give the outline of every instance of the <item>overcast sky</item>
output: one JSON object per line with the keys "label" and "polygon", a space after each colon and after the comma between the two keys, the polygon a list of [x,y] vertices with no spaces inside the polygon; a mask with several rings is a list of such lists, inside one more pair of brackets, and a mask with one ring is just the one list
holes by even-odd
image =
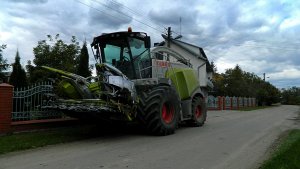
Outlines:
{"label": "overcast sky", "polygon": [[[171,26],[175,37],[181,32],[183,36],[182,40],[202,47],[210,60],[215,62],[220,73],[239,64],[243,70],[254,73],[261,77],[266,73],[267,80],[279,88],[296,86],[300,87],[300,1],[295,0],[171,0],[65,0],[0,0],[0,44],[8,44],[4,52],[4,56],[10,63],[14,62],[15,52],[19,50],[23,66],[34,58],[32,50],[39,40],[45,39],[48,34],[55,35],[59,33],[65,42],[70,42],[71,36],[75,35],[81,43],[86,39],[90,43],[93,37],[105,32],[110,32],[127,30],[128,25],[132,27],[134,31],[140,31],[147,32],[152,38],[152,43],[162,41],[161,34],[166,32],[166,28]],[[91,63],[94,58],[90,57]]]}

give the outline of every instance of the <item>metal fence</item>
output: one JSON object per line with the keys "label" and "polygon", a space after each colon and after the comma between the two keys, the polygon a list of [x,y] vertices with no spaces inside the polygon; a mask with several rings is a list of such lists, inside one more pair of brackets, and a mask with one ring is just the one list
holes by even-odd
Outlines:
{"label": "metal fence", "polygon": [[224,97],[220,96],[216,97],[212,96],[208,96],[207,99],[207,108],[211,110],[216,110],[237,109],[245,107],[252,107],[256,106],[256,100],[255,98],[237,97],[227,97],[229,96]]}
{"label": "metal fence", "polygon": [[47,104],[47,94],[51,94],[53,91],[53,87],[51,82],[42,82],[37,84],[23,88],[15,88],[13,92],[13,104],[12,121],[17,121],[36,120],[47,119],[62,118],[63,114],[60,112],[51,110],[43,109],[41,107]]}

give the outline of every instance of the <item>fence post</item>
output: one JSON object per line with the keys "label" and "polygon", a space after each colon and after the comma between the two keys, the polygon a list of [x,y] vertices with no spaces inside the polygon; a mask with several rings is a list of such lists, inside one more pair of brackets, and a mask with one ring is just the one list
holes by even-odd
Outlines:
{"label": "fence post", "polygon": [[1,84],[0,85],[0,134],[3,134],[11,132],[12,111],[13,101],[13,86],[3,83]]}

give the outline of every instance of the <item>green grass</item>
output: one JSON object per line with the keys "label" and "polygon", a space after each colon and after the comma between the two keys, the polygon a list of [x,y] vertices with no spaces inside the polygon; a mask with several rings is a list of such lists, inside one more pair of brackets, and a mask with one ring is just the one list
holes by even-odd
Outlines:
{"label": "green grass", "polygon": [[276,150],[270,159],[264,162],[262,166],[258,169],[300,169],[300,132],[299,128],[298,130],[294,129],[296,130],[291,130],[286,138],[284,138],[282,142],[279,146],[278,150]]}
{"label": "green grass", "polygon": [[54,129],[46,131],[41,131],[26,133],[22,133],[14,134],[10,135],[0,136],[0,154],[4,154],[10,152],[28,149],[46,146],[46,145],[50,145],[55,144],[68,142],[85,139],[91,137],[91,127],[86,126],[82,127],[76,126],[78,127],[70,128],[62,128]]}

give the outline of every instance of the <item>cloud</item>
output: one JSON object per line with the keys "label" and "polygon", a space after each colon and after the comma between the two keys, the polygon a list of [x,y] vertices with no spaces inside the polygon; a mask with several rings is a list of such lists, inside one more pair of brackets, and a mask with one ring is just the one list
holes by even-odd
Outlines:
{"label": "cloud", "polygon": [[279,72],[270,73],[269,76],[276,80],[279,79],[300,79],[300,69],[292,68],[286,68]]}
{"label": "cloud", "polygon": [[28,59],[33,59],[32,48],[37,45],[38,41],[46,38],[47,34],[60,34],[62,39],[67,43],[73,34],[81,41],[85,39],[90,43],[94,37],[104,32],[109,32],[126,30],[128,26],[132,26],[133,30],[146,32],[152,36],[152,42],[158,42],[162,40],[160,34],[165,33],[165,28],[171,25],[173,32],[173,37],[180,33],[180,25],[179,18],[181,18],[181,33],[184,41],[203,47],[209,59],[215,61],[219,72],[223,72],[227,69],[239,64],[243,69],[261,76],[265,73],[270,76],[270,81],[278,86],[291,85],[288,83],[300,84],[295,78],[300,69],[300,51],[299,47],[300,41],[298,37],[300,31],[299,10],[300,2],[284,0],[257,1],[247,0],[243,1],[235,0],[226,1],[218,0],[207,1],[203,0],[196,1],[192,0],[183,1],[179,0],[170,0],[162,1],[156,0],[141,2],[137,0],[128,1],[124,0],[113,1],[87,0],[70,1],[46,0],[3,0],[0,6],[0,43],[8,44],[4,52],[6,58],[12,62],[18,48],[24,65]]}
{"label": "cloud", "polygon": [[154,20],[156,23],[166,25],[178,25],[180,22],[180,18],[182,19],[182,23],[183,25],[188,24],[195,24],[195,22],[196,22],[194,18],[197,17],[198,13],[196,10],[183,8],[179,6],[175,6],[177,7],[168,8],[164,10],[158,9],[154,9],[150,10],[149,15],[150,19]]}
{"label": "cloud", "polygon": [[35,4],[42,3],[46,3],[49,1],[47,0],[6,0],[12,3],[22,3]]}
{"label": "cloud", "polygon": [[278,45],[274,46],[270,45],[266,42],[247,41],[242,44],[237,44],[234,46],[226,47],[214,47],[213,50],[205,50],[208,56],[213,59],[217,66],[219,72],[223,72],[227,69],[232,68],[236,65],[240,65],[242,69],[249,72],[253,72],[258,75],[262,75],[264,73],[271,74],[275,72],[274,76],[276,80],[281,80],[287,78],[297,77],[297,72],[300,77],[299,67],[300,63],[300,59],[298,56],[300,55],[300,51],[295,48],[286,49],[286,46],[282,46]]}

